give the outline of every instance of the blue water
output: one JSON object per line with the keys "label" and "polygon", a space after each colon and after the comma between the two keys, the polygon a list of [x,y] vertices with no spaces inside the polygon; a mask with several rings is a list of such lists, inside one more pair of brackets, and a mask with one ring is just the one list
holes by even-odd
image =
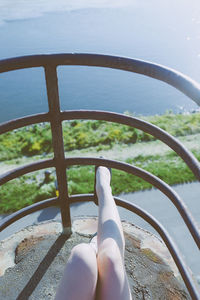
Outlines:
{"label": "blue water", "polygon": [[[105,5],[98,5],[91,7],[86,1],[80,5],[73,6],[75,2],[71,1],[70,7],[64,6],[65,1],[59,0],[57,10],[54,6],[39,7],[40,0],[30,1],[31,5],[27,6],[26,1],[14,0],[7,2],[3,0],[4,5],[2,11],[0,5],[0,59],[25,55],[45,53],[55,53],[76,52],[97,53],[124,56],[146,60],[169,66],[186,74],[200,82],[200,3],[196,0],[189,1],[185,0],[169,1],[150,0],[125,1],[118,6],[104,1]],[[160,114],[171,109],[175,112],[190,111],[197,108],[196,104],[178,91],[164,83],[143,76],[121,71],[99,68],[77,67],[58,67],[61,107],[63,109],[101,109],[120,112],[128,111],[138,114]],[[43,68],[29,69],[0,74],[0,122],[29,114],[48,111]],[[11,8],[8,7],[8,3],[12,3]]]}

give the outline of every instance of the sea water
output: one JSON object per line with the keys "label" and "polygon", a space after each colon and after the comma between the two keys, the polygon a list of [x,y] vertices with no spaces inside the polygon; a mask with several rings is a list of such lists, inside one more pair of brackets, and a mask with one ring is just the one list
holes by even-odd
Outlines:
{"label": "sea water", "polygon": [[[185,0],[168,0],[164,1],[154,0],[98,0],[94,1],[84,0],[59,1],[47,0],[0,0],[0,59],[33,54],[56,53],[96,53],[123,56],[151,61],[174,68],[200,82],[200,2],[196,0],[189,1]],[[163,114],[167,109],[176,112],[191,111],[197,109],[197,105],[180,92],[164,83],[144,76],[122,71],[94,67],[64,66],[58,68],[59,90],[62,109],[97,109],[121,112],[129,111],[135,114]],[[26,115],[48,111],[44,74],[44,70],[40,68],[33,68],[0,74],[0,122]]]}

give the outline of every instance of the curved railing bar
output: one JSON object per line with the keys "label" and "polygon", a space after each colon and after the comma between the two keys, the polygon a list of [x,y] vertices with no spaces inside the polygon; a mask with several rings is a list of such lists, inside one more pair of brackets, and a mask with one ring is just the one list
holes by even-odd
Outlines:
{"label": "curved railing bar", "polygon": [[25,68],[40,67],[44,67],[52,63],[54,66],[65,65],[71,65],[103,67],[122,70],[136,73],[144,75],[163,81],[172,86],[176,88],[200,105],[200,86],[198,83],[187,76],[171,68],[166,67],[162,65],[146,61],[122,57],[94,54],[69,53],[65,54],[51,54],[37,55],[25,56],[1,60],[0,63],[0,73]]}
{"label": "curved railing bar", "polygon": [[6,217],[2,220],[0,222],[0,232],[16,221],[28,215],[41,209],[42,209],[53,206],[57,206],[59,205],[59,201],[58,198],[53,198],[45,200],[35,203],[19,210]]}
{"label": "curved railing bar", "polygon": [[[151,77],[165,82],[175,87],[192,99],[200,106],[200,85],[196,82],[181,73],[169,68],[149,62],[127,58],[92,54],[54,54],[52,55],[39,55],[14,58],[0,61],[0,73],[23,68],[36,67],[44,67],[46,70],[50,65],[52,70],[61,65],[77,65],[103,67],[123,70],[133,72]],[[99,164],[116,168],[140,177],[151,183],[158,188],[170,198],[180,213],[198,246],[200,239],[198,229],[184,204],[176,194],[170,187],[155,176],[143,170],[124,163],[108,160],[91,158],[66,158],[66,166],[77,164],[89,165],[94,164]],[[52,167],[56,167],[56,163],[54,159],[24,166],[9,172],[0,176],[0,185],[21,175],[44,168]],[[193,171],[193,172],[199,180],[199,163],[191,153],[175,139],[173,137],[169,146],[178,153]],[[24,126],[24,121],[30,124],[47,121],[51,121],[51,117],[48,113],[38,116],[31,116],[4,123],[0,128],[4,132]],[[153,134],[149,130],[149,126],[153,126],[158,138],[163,141],[169,138],[168,134],[157,127],[146,122],[142,121],[138,119],[135,123],[139,122],[143,122],[142,126],[144,131]],[[186,266],[182,265],[183,278],[193,299],[199,299],[192,286],[188,282]],[[59,204],[57,198],[53,198],[52,202],[48,200],[43,201],[47,201],[45,205]],[[21,218],[20,211],[14,214],[14,218],[10,217],[10,221]],[[177,264],[179,258],[177,250],[170,246],[174,251],[175,255],[174,259]],[[41,204],[32,205],[36,211]],[[162,227],[158,225],[158,229],[162,231]],[[29,214],[31,211],[28,206],[27,210]],[[123,204],[128,207],[133,204]],[[25,214],[26,209],[22,209],[23,213]],[[126,124],[125,123],[117,121],[117,123]],[[61,115],[59,110],[59,121]],[[62,113],[63,118],[66,112]],[[90,164],[86,161],[90,159]],[[5,219],[3,224],[7,223]],[[118,119],[120,117],[116,114]],[[134,125],[133,127],[139,128]],[[107,120],[105,118],[101,120]],[[161,133],[161,139],[159,136]]]}
{"label": "curved railing bar", "polygon": [[144,210],[143,210],[134,204],[116,197],[116,203],[122,207],[123,207],[135,213],[140,216],[154,227],[154,228],[160,235],[164,241],[170,252],[178,268],[192,299],[198,300],[200,295],[197,289],[197,284],[194,283],[194,280],[190,273],[186,264],[182,257],[182,256],[179,250],[176,245],[173,241],[168,233],[162,225],[157,220]]}
{"label": "curved railing bar", "polygon": [[65,159],[66,167],[77,165],[100,165],[124,171],[128,173],[139,177],[150,183],[157,188],[169,198],[177,209],[183,219],[193,238],[200,250],[200,233],[197,225],[192,215],[185,204],[179,196],[170,186],[160,179],[154,175],[142,169],[123,162],[99,158],[85,157],[74,157]]}
{"label": "curved railing bar", "polygon": [[[134,117],[127,116],[122,114],[103,111],[83,110],[71,111],[67,111],[61,112],[61,120],[88,119],[109,121],[130,126],[144,131],[159,139],[166,144],[178,154],[185,162],[192,171],[199,181],[200,179],[200,163],[191,152],[186,149],[182,143],[165,131],[158,127],[150,123]],[[41,113],[43,114],[29,116],[17,119],[7,122],[0,124],[0,134],[7,132],[14,129],[37,123],[45,122],[49,121],[49,113]]]}
{"label": "curved railing bar", "polygon": [[[159,221],[150,214],[136,205],[120,198],[118,197],[114,197],[115,200],[117,205],[129,210],[138,215],[143,219],[149,223],[160,235],[162,238],[174,260],[177,267],[178,267],[179,271],[192,298],[193,299],[198,300],[199,298],[199,293],[194,283],[194,279],[191,275],[185,262],[179,250],[176,245],[173,241],[169,234]],[[69,197],[71,203],[87,201],[92,201],[93,199],[93,195],[89,194],[85,195],[74,195]]]}
{"label": "curved railing bar", "polygon": [[14,119],[0,124],[0,134],[2,134],[12,130],[20,128],[25,126],[32,125],[37,123],[48,122],[50,121],[49,114],[47,113],[39,113],[41,114],[27,116],[25,117]]}
{"label": "curved railing bar", "polygon": [[61,112],[61,119],[63,120],[86,119],[101,120],[118,123],[126,125],[137,128],[150,134],[157,138],[166,144],[178,154],[185,162],[194,174],[200,182],[200,163],[190,151],[186,149],[186,147],[175,138],[165,131],[155,125],[137,118],[128,116],[122,114],[110,112],[103,111],[87,110],[76,110],[78,111],[72,110],[74,111],[67,111]]}
{"label": "curved railing bar", "polygon": [[[168,185],[160,179],[154,175],[140,168],[133,166],[129,164],[100,158],[84,157],[75,157],[71,158],[65,158],[66,167],[77,165],[102,165],[118,169],[139,177],[145,180],[150,183],[157,188],[169,198],[175,206],[181,215],[193,238],[198,247],[200,248],[200,234],[198,228],[192,215],[184,203],[176,192]],[[42,161],[23,166],[7,172],[7,173],[0,176],[0,185],[1,185],[13,179],[23,175],[37,170],[52,167],[56,167],[53,159],[48,160]]]}
{"label": "curved railing bar", "polygon": [[[194,283],[194,280],[190,274],[188,268],[180,254],[180,252],[169,235],[165,229],[153,216],[137,206],[127,201],[121,199],[117,197],[114,197],[116,204],[124,208],[129,210],[138,215],[150,224],[160,235],[165,243],[171,254],[176,264],[192,298],[193,300],[198,300],[199,295]],[[51,199],[45,200],[40,202],[24,208],[10,215],[1,221],[0,222],[0,232],[7,227],[19,219],[23,217],[41,209],[49,207],[58,205],[60,203],[56,197]],[[94,198],[94,194],[84,194],[80,195],[73,195],[69,197],[70,203],[89,201],[93,201]]]}
{"label": "curved railing bar", "polygon": [[9,181],[23,175],[42,169],[53,167],[55,167],[55,163],[53,159],[49,159],[47,160],[36,162],[26,165],[16,168],[5,173],[0,175],[0,185],[4,184]]}

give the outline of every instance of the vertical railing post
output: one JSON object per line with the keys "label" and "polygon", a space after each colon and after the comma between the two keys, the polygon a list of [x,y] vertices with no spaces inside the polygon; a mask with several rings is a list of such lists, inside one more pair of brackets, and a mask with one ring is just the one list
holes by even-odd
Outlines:
{"label": "vertical railing post", "polygon": [[56,67],[55,65],[49,65],[45,67],[45,72],[47,92],[49,108],[50,122],[51,126],[53,147],[54,153],[54,157],[56,169],[56,173],[58,186],[60,206],[61,210],[61,214],[63,229],[63,234],[71,234],[71,221],[70,212],[68,191],[67,184],[67,178],[65,164],[65,159],[63,138],[62,127],[62,122],[60,116],[60,107],[58,87],[58,83]]}

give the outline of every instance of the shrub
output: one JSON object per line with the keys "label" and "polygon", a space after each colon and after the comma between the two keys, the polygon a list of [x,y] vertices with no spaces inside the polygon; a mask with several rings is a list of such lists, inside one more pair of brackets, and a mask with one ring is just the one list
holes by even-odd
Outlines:
{"label": "shrub", "polygon": [[[110,122],[98,121],[87,121],[75,120],[73,121],[68,121],[63,123],[63,129],[64,145],[65,151],[77,149],[82,149],[90,147],[94,147],[109,146],[110,148],[117,143],[123,143],[127,144],[145,141],[146,142],[156,139],[148,134],[137,129],[128,126]],[[31,156],[45,153],[49,154],[52,150],[52,138],[49,124],[44,123],[38,124],[19,129],[0,135],[0,161],[21,157],[24,155]],[[200,132],[200,113],[197,113],[189,115],[176,115],[168,112],[164,115],[149,116],[147,117],[142,116],[141,118],[165,130],[175,136],[181,136]]]}

